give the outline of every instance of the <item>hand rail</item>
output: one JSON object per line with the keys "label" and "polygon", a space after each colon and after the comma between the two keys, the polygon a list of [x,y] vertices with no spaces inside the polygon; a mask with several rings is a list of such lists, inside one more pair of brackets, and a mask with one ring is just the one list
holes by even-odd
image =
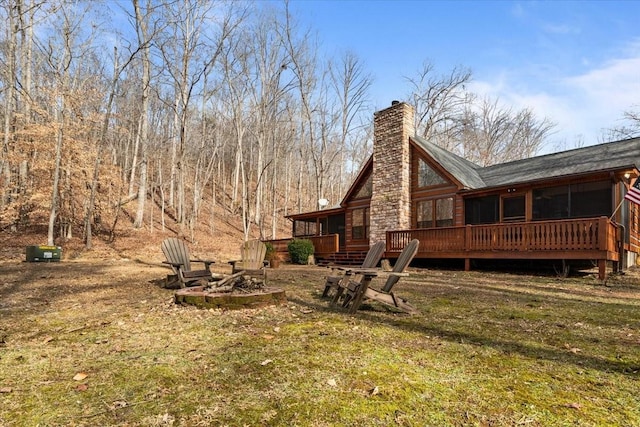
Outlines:
{"label": "hand rail", "polygon": [[460,251],[552,251],[556,250],[589,251],[594,250],[616,252],[616,225],[606,217],[548,221],[523,222],[482,225],[471,225],[452,227],[391,231],[387,232],[387,252],[398,252],[411,240],[416,238],[420,240],[419,252]]}

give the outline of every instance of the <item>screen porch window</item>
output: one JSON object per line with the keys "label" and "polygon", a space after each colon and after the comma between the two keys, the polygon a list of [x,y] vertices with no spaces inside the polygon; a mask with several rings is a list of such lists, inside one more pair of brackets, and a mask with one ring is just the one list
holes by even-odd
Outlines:
{"label": "screen porch window", "polygon": [[315,219],[307,221],[299,220],[294,221],[293,232],[293,237],[300,237],[311,236],[316,235],[317,229],[317,224]]}
{"label": "screen porch window", "polygon": [[469,224],[473,225],[497,223],[499,218],[499,197],[496,195],[492,195],[488,196],[469,198],[465,199],[465,224]]}
{"label": "screen porch window", "polygon": [[352,213],[352,238],[355,240],[364,240],[369,238],[369,208],[362,208],[358,209],[354,209]]}
{"label": "screen porch window", "polygon": [[512,197],[507,197],[502,199],[502,209],[503,221],[508,222],[525,221],[525,196],[516,196]]}
{"label": "screen porch window", "polygon": [[538,220],[606,216],[610,216],[612,212],[612,201],[613,193],[610,181],[598,181],[537,189],[533,191],[533,219]]}

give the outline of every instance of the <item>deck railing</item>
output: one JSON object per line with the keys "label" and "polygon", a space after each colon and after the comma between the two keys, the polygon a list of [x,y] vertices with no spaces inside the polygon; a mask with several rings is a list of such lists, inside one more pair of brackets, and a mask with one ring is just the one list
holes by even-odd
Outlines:
{"label": "deck railing", "polygon": [[[313,243],[315,256],[327,256],[335,253],[339,251],[339,234],[329,234],[331,235],[315,236],[311,236],[297,237],[301,239],[308,239]],[[272,244],[276,252],[284,256],[288,256],[288,244],[293,238],[283,238],[285,239],[266,240],[264,241]]]}
{"label": "deck railing", "polygon": [[316,236],[308,237],[313,242],[315,254],[318,255],[333,254],[339,251],[339,234],[329,234],[331,235]]}
{"label": "deck railing", "polygon": [[387,232],[387,252],[399,252],[412,239],[416,238],[420,240],[419,253],[434,252],[516,251],[597,251],[616,252],[616,225],[605,217],[593,218],[483,225],[471,225],[455,227],[394,231]]}

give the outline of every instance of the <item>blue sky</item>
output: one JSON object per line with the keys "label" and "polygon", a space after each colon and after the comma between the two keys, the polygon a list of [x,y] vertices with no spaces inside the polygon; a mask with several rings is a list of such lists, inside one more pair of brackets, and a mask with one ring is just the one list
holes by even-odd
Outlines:
{"label": "blue sky", "polygon": [[557,131],[542,152],[602,142],[603,129],[621,125],[623,112],[627,110],[640,110],[640,1],[329,1],[293,0],[289,5],[299,21],[315,30],[324,53],[332,55],[348,50],[356,53],[364,62],[368,71],[374,76],[372,99],[375,110],[387,107],[393,99],[405,100],[411,89],[404,76],[415,76],[424,61],[432,62],[439,74],[449,72],[456,66],[471,68],[474,78],[471,89],[478,94],[499,98],[503,105],[518,108],[530,107],[539,118],[546,117],[557,123]]}

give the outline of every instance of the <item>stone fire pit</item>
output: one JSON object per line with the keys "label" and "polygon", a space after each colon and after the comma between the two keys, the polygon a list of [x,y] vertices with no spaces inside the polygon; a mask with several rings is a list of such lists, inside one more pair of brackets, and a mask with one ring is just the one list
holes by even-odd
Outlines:
{"label": "stone fire pit", "polygon": [[243,275],[241,272],[217,282],[212,282],[206,285],[191,287],[178,290],[175,294],[175,303],[185,305],[192,305],[202,308],[217,308],[231,310],[258,308],[266,306],[285,304],[287,301],[284,289],[266,287],[263,281]]}

